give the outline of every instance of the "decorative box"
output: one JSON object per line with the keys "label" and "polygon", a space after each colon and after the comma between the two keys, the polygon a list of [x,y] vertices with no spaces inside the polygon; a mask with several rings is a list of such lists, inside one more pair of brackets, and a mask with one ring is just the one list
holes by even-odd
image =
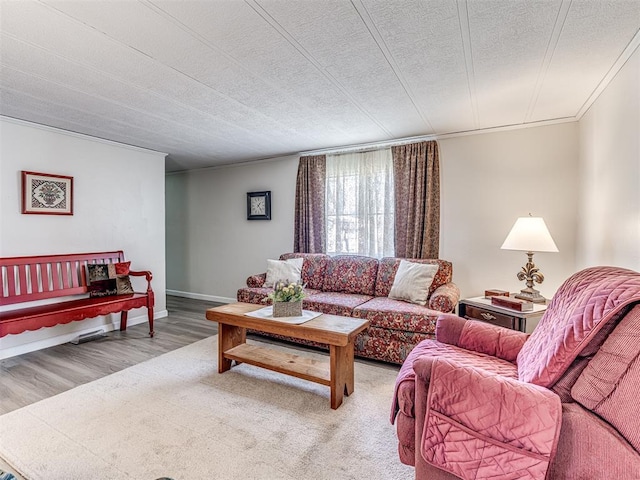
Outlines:
{"label": "decorative box", "polygon": [[485,292],[484,296],[487,297],[500,296],[504,296],[509,297],[509,292],[504,290],[495,289],[491,289],[489,290],[485,290]]}
{"label": "decorative box", "polygon": [[533,304],[532,302],[519,299],[501,296],[492,296],[491,301],[492,305],[501,306],[499,307],[509,308],[517,311],[524,312],[533,310]]}

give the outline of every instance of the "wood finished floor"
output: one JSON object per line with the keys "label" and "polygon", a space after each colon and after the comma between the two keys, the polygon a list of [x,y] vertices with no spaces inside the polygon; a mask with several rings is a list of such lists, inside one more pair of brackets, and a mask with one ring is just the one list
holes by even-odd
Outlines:
{"label": "wood finished floor", "polygon": [[220,304],[171,296],[167,296],[168,317],[155,321],[155,338],[149,338],[147,323],[131,326],[124,332],[109,332],[106,337],[78,345],[68,343],[6,359],[0,361],[0,415],[55,395],[192,343],[201,339],[217,334],[217,323],[205,319],[205,310]]}

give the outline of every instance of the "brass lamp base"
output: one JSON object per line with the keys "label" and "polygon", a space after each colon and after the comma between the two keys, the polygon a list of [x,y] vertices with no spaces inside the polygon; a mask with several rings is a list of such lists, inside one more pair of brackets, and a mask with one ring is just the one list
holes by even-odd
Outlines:
{"label": "brass lamp base", "polygon": [[535,265],[533,262],[533,252],[527,252],[528,262],[517,275],[517,278],[522,281],[526,281],[526,288],[522,289],[520,293],[516,294],[514,298],[530,301],[534,303],[545,303],[546,299],[541,295],[539,291],[533,288],[534,282],[541,284],[544,280],[544,276]]}
{"label": "brass lamp base", "polygon": [[546,303],[546,298],[542,296],[538,290],[531,288],[526,288],[521,290],[521,292],[513,296],[516,298],[533,302],[534,303]]}

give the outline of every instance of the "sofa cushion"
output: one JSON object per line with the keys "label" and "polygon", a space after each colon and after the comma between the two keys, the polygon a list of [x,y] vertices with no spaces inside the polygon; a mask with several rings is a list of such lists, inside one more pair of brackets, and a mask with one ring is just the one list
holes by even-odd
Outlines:
{"label": "sofa cushion", "polygon": [[125,262],[120,262],[113,264],[113,270],[110,269],[110,277],[112,276],[112,272],[116,280],[116,290],[118,295],[135,293],[129,275],[130,271],[130,267],[131,261]]}
{"label": "sofa cushion", "polygon": [[618,267],[592,267],[578,272],[565,281],[558,290],[538,325],[518,355],[517,361],[520,380],[546,387],[553,385],[563,374],[580,353],[591,341],[604,326],[630,304],[640,301],[640,273]]}
{"label": "sofa cushion", "polygon": [[116,279],[116,290],[118,295],[131,294],[135,293],[129,275],[117,275],[115,281]]}
{"label": "sofa cushion", "polygon": [[326,292],[341,292],[374,296],[375,285],[378,267],[378,260],[374,258],[354,255],[339,255],[330,258],[328,264],[323,285],[322,290]]}
{"label": "sofa cushion", "polygon": [[117,287],[115,265],[113,264],[89,264],[86,266],[87,272],[87,287],[90,297],[103,297],[117,294]]}
{"label": "sofa cushion", "polygon": [[265,281],[263,287],[274,287],[278,282],[283,281],[287,283],[296,283],[300,281],[301,277],[301,272],[304,259],[300,258],[291,258],[293,259],[281,260],[267,260],[267,268]]}
{"label": "sofa cushion", "polygon": [[398,268],[389,294],[389,298],[400,300],[424,306],[426,305],[430,287],[434,277],[438,269],[438,265],[427,264],[423,264],[401,260]]}
{"label": "sofa cushion", "polygon": [[127,262],[118,262],[114,264],[115,275],[129,275],[131,262],[129,261],[125,261]]}
{"label": "sofa cushion", "polygon": [[294,253],[288,253],[280,255],[280,260],[286,260],[294,258],[304,258],[301,275],[301,280],[304,285],[311,289],[322,290],[329,257],[324,254]]}
{"label": "sofa cushion", "polygon": [[320,292],[309,296],[303,300],[303,308],[327,314],[346,316],[351,318],[353,309],[359,305],[366,302],[372,298],[371,296],[336,292]]}
{"label": "sofa cushion", "polygon": [[640,417],[633,405],[637,405],[638,387],[640,383],[640,305],[637,305],[623,318],[582,372],[570,392],[574,399],[603,418],[612,425],[633,445],[636,450],[640,451]]}
{"label": "sofa cushion", "polygon": [[437,311],[432,310],[427,307],[385,297],[376,297],[354,308],[353,317],[363,318],[369,320],[371,325],[382,328],[404,331],[408,331],[424,333],[434,335],[437,318],[442,313]]}
{"label": "sofa cushion", "polygon": [[[378,271],[375,286],[375,297],[388,297],[394,281],[396,272],[402,259],[394,257],[384,257],[379,262]],[[437,259],[406,259],[412,262],[416,263],[437,264],[439,267],[429,289],[429,296],[440,286],[452,281],[452,266],[451,262]]]}

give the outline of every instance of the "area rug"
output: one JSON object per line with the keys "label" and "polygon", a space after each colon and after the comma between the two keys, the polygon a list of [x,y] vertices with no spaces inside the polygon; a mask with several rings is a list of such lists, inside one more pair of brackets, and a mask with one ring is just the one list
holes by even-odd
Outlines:
{"label": "area rug", "polygon": [[328,387],[244,364],[236,366],[224,374],[217,374],[217,335],[12,412],[0,417],[0,455],[28,480],[118,479],[147,480],[168,477],[178,480],[245,479],[291,480],[308,479],[361,479],[400,480],[413,478],[413,469],[399,463],[394,428],[388,420],[394,382],[398,368],[357,361],[355,368],[355,392],[336,410],[330,410]]}

